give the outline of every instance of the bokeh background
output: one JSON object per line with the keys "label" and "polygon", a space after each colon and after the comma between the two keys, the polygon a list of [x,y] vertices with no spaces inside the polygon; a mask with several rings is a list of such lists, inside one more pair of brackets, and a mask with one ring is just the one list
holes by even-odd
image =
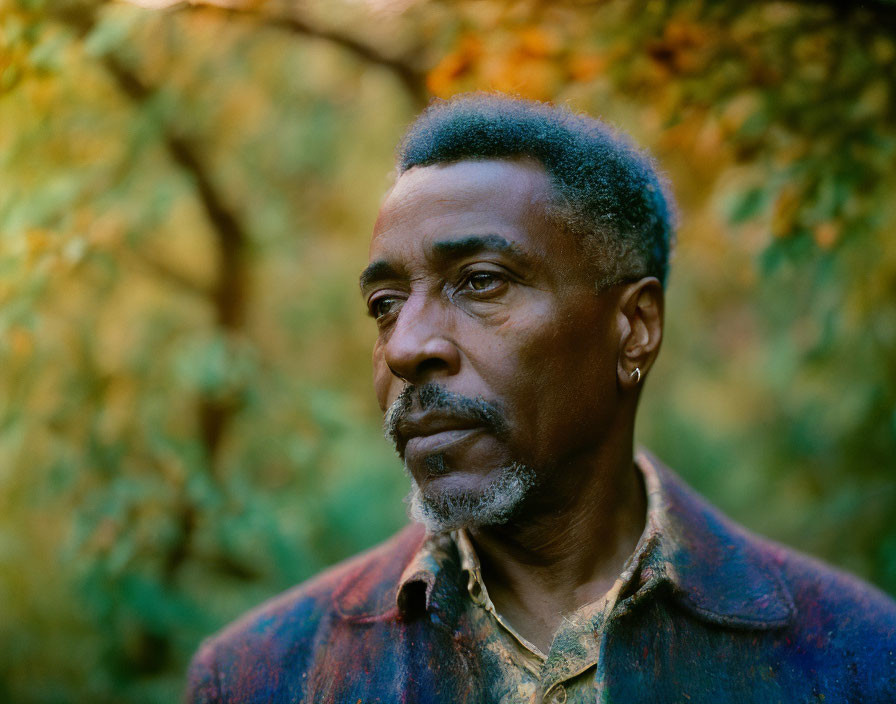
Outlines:
{"label": "bokeh background", "polygon": [[532,0],[233,0],[224,7],[201,3],[0,0],[0,701],[30,703],[177,702],[189,656],[203,637],[259,601],[384,538],[404,523],[405,477],[384,439],[370,384],[369,353],[376,329],[364,315],[356,283],[380,197],[389,185],[394,144],[427,99],[469,89],[496,89],[563,103],[605,118],[653,151],[668,174],[681,208],[680,240],[669,292],[667,340],[645,394],[638,437],[716,504],[751,528],[825,558],[896,594],[896,9],[891,2]]}

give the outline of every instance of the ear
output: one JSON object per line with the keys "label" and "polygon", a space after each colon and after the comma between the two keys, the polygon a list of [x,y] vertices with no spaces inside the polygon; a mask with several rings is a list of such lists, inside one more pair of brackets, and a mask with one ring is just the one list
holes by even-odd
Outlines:
{"label": "ear", "polygon": [[625,286],[619,299],[618,321],[621,333],[618,353],[617,376],[620,387],[624,390],[635,390],[646,376],[658,354],[663,334],[664,290],[656,277],[647,277]]}

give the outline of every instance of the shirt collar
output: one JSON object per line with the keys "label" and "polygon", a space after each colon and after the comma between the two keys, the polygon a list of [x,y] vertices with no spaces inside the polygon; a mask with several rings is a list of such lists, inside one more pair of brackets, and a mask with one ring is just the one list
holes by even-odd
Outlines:
{"label": "shirt collar", "polygon": [[[620,600],[620,608],[627,609],[650,594],[659,584],[668,583],[678,601],[696,616],[714,623],[736,628],[772,628],[784,625],[793,617],[794,609],[792,598],[781,579],[776,563],[781,549],[762,541],[731,522],[680,481],[672,472],[646,451],[637,454],[636,464],[642,473],[647,494],[647,514],[644,532],[622,575],[625,598]],[[401,575],[396,594],[397,610],[406,618],[419,611],[432,612],[458,602],[464,588],[474,590],[479,562],[465,538],[444,533],[428,536]]]}

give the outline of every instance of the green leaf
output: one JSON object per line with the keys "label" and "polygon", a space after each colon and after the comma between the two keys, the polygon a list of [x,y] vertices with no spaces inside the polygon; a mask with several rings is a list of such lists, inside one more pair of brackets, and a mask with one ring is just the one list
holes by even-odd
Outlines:
{"label": "green leaf", "polygon": [[757,216],[764,211],[768,207],[769,199],[769,193],[767,189],[763,187],[753,187],[742,193],[738,194],[732,198],[728,210],[728,218],[732,224],[741,224]]}

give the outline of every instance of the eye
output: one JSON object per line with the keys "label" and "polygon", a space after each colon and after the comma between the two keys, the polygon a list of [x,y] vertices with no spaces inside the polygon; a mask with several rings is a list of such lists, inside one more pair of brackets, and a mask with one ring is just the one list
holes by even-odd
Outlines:
{"label": "eye", "polygon": [[495,272],[487,271],[479,271],[471,274],[466,278],[462,289],[466,289],[478,293],[485,293],[495,291],[505,284],[505,280],[502,276]]}
{"label": "eye", "polygon": [[386,316],[399,310],[402,302],[400,298],[393,296],[383,296],[378,298],[371,300],[369,304],[369,312],[372,317],[379,321]]}

